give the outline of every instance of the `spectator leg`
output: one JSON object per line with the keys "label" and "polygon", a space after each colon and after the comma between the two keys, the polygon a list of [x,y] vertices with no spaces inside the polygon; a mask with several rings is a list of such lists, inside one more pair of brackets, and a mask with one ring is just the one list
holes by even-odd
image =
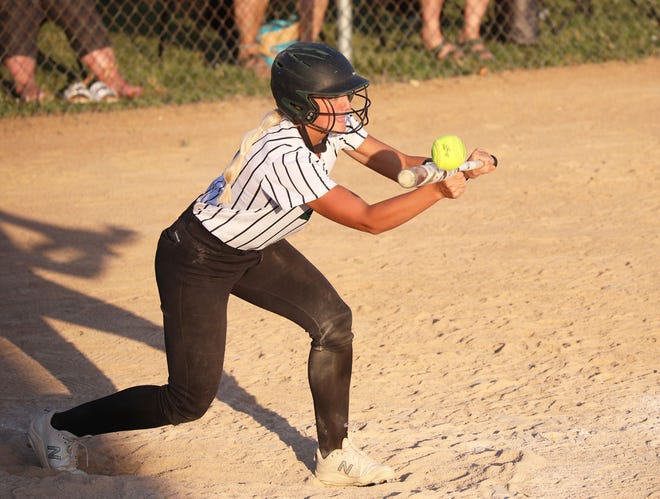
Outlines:
{"label": "spectator leg", "polygon": [[462,55],[455,45],[445,40],[441,31],[441,25],[440,21],[444,0],[420,0],[421,16],[422,21],[421,34],[422,41],[426,49],[432,51],[437,59],[443,60],[451,57],[455,59],[460,59]]}
{"label": "spectator leg", "polygon": [[481,60],[484,61],[493,59],[493,55],[486,46],[481,38],[481,33],[480,33],[482,21],[488,7],[489,0],[466,0],[464,19],[464,28],[459,40],[463,48],[470,53],[476,56]]}
{"label": "spectator leg", "polygon": [[97,78],[105,83],[116,92],[121,97],[126,97],[131,98],[141,96],[144,90],[141,87],[132,85],[126,81],[120,73],[114,50],[110,47],[105,47],[93,51],[83,56],[81,60],[93,73]]}
{"label": "spectator leg", "polygon": [[300,41],[307,42],[317,42],[324,23],[326,10],[328,5],[328,0],[299,0],[298,9],[300,20]]}
{"label": "spectator leg", "polygon": [[466,0],[465,11],[465,18],[464,27],[461,39],[462,41],[475,40],[480,38],[480,32],[482,20],[488,7],[488,0]]}
{"label": "spectator leg", "polygon": [[443,37],[440,25],[440,18],[444,0],[420,0],[421,14],[422,20],[421,37],[425,47],[429,50],[432,50],[443,41]]}
{"label": "spectator leg", "polygon": [[39,89],[35,81],[36,61],[33,57],[20,55],[6,57],[5,64],[10,73],[13,78],[16,92],[24,102],[41,102],[49,97],[47,93]]}
{"label": "spectator leg", "polygon": [[263,22],[268,4],[268,0],[234,0],[234,11],[235,21],[239,34],[238,63],[251,70],[260,77],[267,77],[270,73],[270,69],[268,65],[259,55],[260,49],[256,41],[259,30]]}

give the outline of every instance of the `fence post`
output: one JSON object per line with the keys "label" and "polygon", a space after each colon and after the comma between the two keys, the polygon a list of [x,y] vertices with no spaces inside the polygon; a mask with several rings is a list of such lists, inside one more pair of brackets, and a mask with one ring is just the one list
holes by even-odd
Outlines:
{"label": "fence post", "polygon": [[349,61],[352,60],[352,9],[351,0],[337,0],[337,41],[338,49]]}

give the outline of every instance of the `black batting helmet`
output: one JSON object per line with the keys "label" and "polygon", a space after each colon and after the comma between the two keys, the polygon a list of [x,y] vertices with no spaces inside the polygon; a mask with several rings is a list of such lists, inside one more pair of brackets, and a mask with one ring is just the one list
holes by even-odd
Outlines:
{"label": "black batting helmet", "polygon": [[369,84],[368,80],[356,74],[352,65],[341,52],[324,44],[307,42],[300,42],[287,47],[276,56],[271,69],[271,90],[278,109],[294,123],[306,125],[311,123],[321,114],[318,106],[312,97],[329,98],[347,96],[351,99],[352,109],[350,113],[358,119],[360,128],[368,122],[368,108],[370,104],[366,89]]}

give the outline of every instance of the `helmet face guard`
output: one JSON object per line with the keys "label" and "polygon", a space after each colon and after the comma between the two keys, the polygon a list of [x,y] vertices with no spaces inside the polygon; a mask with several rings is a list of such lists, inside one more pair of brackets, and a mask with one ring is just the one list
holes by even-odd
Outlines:
{"label": "helmet face guard", "polygon": [[[291,45],[277,55],[271,69],[271,89],[278,108],[285,116],[295,124],[306,125],[328,134],[334,126],[337,116],[351,114],[357,122],[357,127],[346,131],[351,132],[361,128],[368,123],[368,109],[371,103],[367,93],[368,80],[358,75],[349,61],[338,51],[324,44],[302,42]],[[347,96],[351,102],[351,111],[336,113],[329,99]],[[329,127],[322,127],[312,123],[320,116],[332,117]],[[328,111],[320,109],[317,100],[322,100]]]}
{"label": "helmet face guard", "polygon": [[[367,87],[365,86],[350,93],[338,96],[311,95],[307,96],[315,110],[313,114],[313,119],[307,123],[301,123],[324,133],[329,133],[333,130],[338,116],[346,116],[351,115],[358,124],[354,127],[343,132],[333,132],[336,133],[350,133],[359,130],[369,123],[368,112],[371,102],[368,96]],[[347,96],[352,108],[348,111],[336,112],[331,100],[343,96]],[[328,117],[329,121],[328,125],[324,127],[313,123],[317,118],[324,116]],[[323,101],[324,107],[328,110],[322,111],[319,107],[318,100]]]}

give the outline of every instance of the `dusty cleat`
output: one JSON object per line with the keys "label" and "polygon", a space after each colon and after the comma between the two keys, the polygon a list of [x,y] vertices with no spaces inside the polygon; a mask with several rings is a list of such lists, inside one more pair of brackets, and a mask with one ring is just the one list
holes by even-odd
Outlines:
{"label": "dusty cleat", "polygon": [[355,448],[346,437],[342,442],[342,448],[334,450],[324,459],[317,449],[315,475],[323,484],[337,486],[368,486],[394,480],[396,475],[391,467],[376,462]]}

